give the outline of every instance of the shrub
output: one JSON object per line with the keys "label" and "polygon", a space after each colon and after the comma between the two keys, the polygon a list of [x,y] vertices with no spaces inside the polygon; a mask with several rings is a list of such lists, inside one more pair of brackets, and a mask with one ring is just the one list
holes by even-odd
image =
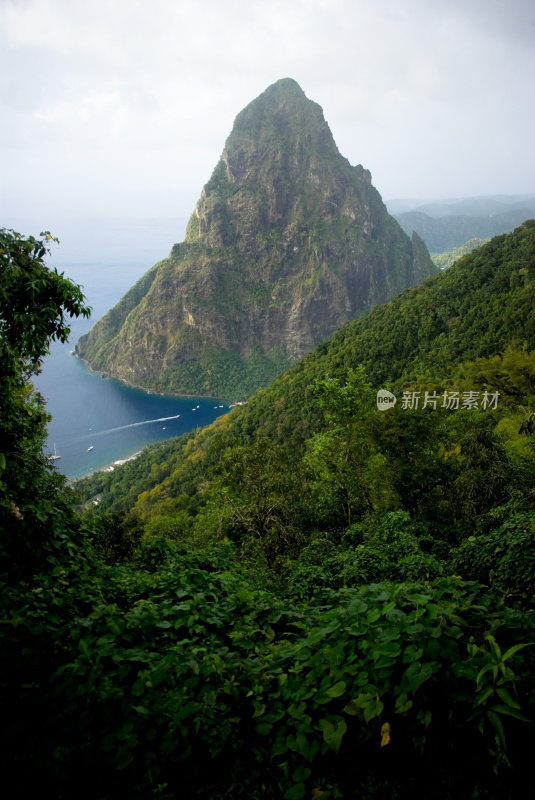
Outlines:
{"label": "shrub", "polygon": [[470,536],[455,550],[452,559],[452,566],[460,574],[469,579],[481,581],[502,591],[530,598],[535,594],[535,512],[524,511],[516,513],[496,528],[479,536]]}

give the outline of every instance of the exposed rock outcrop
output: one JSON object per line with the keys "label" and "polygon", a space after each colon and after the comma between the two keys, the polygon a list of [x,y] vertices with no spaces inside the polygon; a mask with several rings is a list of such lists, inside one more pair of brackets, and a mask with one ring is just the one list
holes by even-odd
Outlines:
{"label": "exposed rock outcrop", "polygon": [[184,242],[174,246],[168,258],[153,267],[77,345],[77,353],[94,367],[131,384],[168,392],[243,398],[267,382],[348,321],[437,271],[422,240],[415,234],[411,240],[388,213],[365,168],[351,165],[338,151],[320,106],[308,99],[295,81],[286,78],[272,85],[239,114],[215,170],[203,190],[189,222]]}

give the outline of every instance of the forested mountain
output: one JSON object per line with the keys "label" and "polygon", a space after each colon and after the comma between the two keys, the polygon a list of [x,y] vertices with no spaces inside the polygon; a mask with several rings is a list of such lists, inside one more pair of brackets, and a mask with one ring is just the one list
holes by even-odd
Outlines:
{"label": "forested mountain", "polygon": [[42,454],[46,420],[42,403],[28,384],[52,337],[67,337],[66,315],[88,314],[79,288],[42,265],[47,243],[0,231],[0,604],[0,686],[3,702],[0,765],[12,797],[71,798],[98,800],[198,798],[202,800],[383,800],[492,800],[530,797],[535,690],[535,220],[465,256],[447,270],[345,326],[243,405],[209,426],[147,451],[136,461],[68,488]]}
{"label": "forested mountain", "polygon": [[[99,493],[103,508],[144,507],[185,492],[195,494],[212,441],[222,436],[236,436],[244,445],[266,436],[296,453],[303,453],[308,439],[322,429],[322,415],[312,389],[314,382],[328,377],[343,379],[348,369],[362,366],[373,387],[400,392],[408,389],[436,391],[492,389],[501,393],[501,404],[523,403],[528,407],[533,398],[533,370],[535,343],[535,285],[532,278],[535,260],[535,224],[530,221],[511,234],[498,237],[454,264],[449,270],[398,296],[384,306],[374,308],[367,316],[346,324],[334,336],[248,401],[246,405],[221,418],[212,426],[155,449],[150,449],[136,462],[129,464],[116,474],[102,473],[80,484],[88,498]],[[392,417],[405,419],[398,403]],[[391,417],[378,415],[385,425]],[[183,487],[180,476],[188,475]]]}
{"label": "forested mountain", "polygon": [[488,239],[498,234],[510,232],[524,221],[535,217],[535,198],[524,198],[515,202],[505,202],[496,198],[472,198],[461,201],[429,203],[408,211],[394,215],[408,236],[415,232],[423,239],[432,254],[439,254],[456,249],[474,238]]}
{"label": "forested mountain", "polygon": [[338,150],[320,107],[307,98],[296,82],[287,78],[272,85],[238,115],[221,157],[192,214],[184,242],[175,246],[169,257],[153,267],[77,345],[76,352],[94,368],[134,385],[166,392],[216,396],[243,400],[334,332],[344,323],[437,272],[419,235],[406,236],[387,211],[365,168],[351,166]]}
{"label": "forested mountain", "polygon": [[484,244],[488,240],[475,238],[470,240],[460,247],[454,250],[433,256],[432,260],[439,269],[444,270],[450,266],[463,256],[471,252]]}

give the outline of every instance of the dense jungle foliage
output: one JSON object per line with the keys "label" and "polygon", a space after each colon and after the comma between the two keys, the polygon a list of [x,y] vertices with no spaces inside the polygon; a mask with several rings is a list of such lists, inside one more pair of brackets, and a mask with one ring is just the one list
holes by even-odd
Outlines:
{"label": "dense jungle foliage", "polygon": [[[498,237],[434,278],[351,324],[242,406],[205,428],[148,451],[113,473],[99,473],[71,490],[41,455],[47,415],[28,382],[54,336],[68,336],[67,316],[87,313],[79,288],[45,266],[46,241],[0,231],[0,325],[2,413],[0,424],[1,604],[2,770],[13,796],[63,798],[259,798],[307,799],[366,798],[522,798],[533,796],[530,759],[535,707],[535,479],[535,222],[528,222],[511,234]],[[377,410],[377,390],[397,396],[394,408]]]}
{"label": "dense jungle foliage", "polygon": [[435,255],[432,258],[433,263],[441,270],[446,269],[458,260],[464,255],[471,253],[474,250],[486,243],[489,240],[475,237],[469,240],[462,245],[454,250]]}

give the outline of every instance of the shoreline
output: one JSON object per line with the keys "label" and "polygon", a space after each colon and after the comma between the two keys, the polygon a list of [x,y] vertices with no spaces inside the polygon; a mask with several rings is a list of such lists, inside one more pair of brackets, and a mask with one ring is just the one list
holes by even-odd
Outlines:
{"label": "shoreline", "polygon": [[110,472],[114,471],[116,467],[121,466],[128,462],[136,460],[142,453],[145,448],[143,448],[130,456],[120,459],[114,461],[108,466],[96,471],[99,472]]}
{"label": "shoreline", "polygon": [[[70,483],[75,483],[90,477],[96,473],[105,472],[113,472],[117,468],[124,465],[125,463],[136,460],[143,452],[146,448],[137,451],[131,455],[121,459],[117,459],[105,467],[97,468],[90,472],[81,476],[74,478],[72,478],[65,476]],[[148,445],[145,447],[149,447],[152,445]]]}
{"label": "shoreline", "polygon": [[70,354],[83,363],[89,372],[102,378],[108,380],[116,381],[122,385],[143,392],[148,395],[152,395],[161,397],[184,398],[190,399],[199,398],[206,400],[221,401],[228,404],[237,405],[243,404],[247,401],[232,401],[228,399],[210,395],[169,392],[162,392],[152,389],[134,384],[99,370],[93,368],[89,362],[78,354],[75,348],[70,351]]}

